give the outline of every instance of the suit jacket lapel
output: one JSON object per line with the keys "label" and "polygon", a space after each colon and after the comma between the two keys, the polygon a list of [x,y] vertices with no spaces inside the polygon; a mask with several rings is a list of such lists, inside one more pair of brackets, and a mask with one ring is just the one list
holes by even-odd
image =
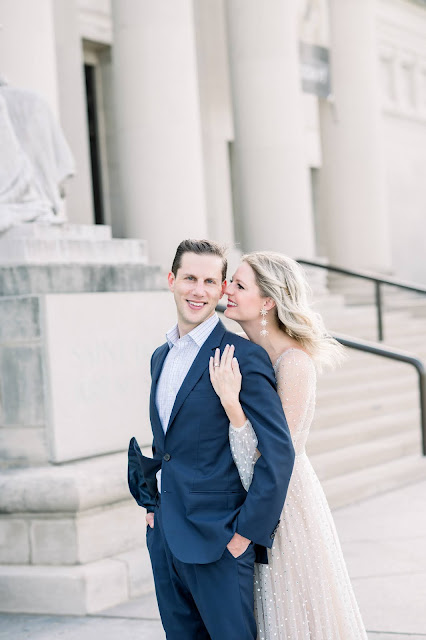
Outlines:
{"label": "suit jacket lapel", "polygon": [[178,412],[186,398],[197,382],[209,364],[209,359],[213,350],[220,346],[221,341],[225,332],[225,327],[220,320],[201,348],[194,361],[178,392],[172,411],[168,425],[166,434],[171,426]]}
{"label": "suit jacket lapel", "polygon": [[150,413],[152,421],[153,432],[162,434],[164,438],[164,433],[157,407],[156,400],[157,386],[161,371],[166,357],[169,352],[169,346],[167,342],[160,348],[154,363],[153,361],[152,378],[150,401]]}

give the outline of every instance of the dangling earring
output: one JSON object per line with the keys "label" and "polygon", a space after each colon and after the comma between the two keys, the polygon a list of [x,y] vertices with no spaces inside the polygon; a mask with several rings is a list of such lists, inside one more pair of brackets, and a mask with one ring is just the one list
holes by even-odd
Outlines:
{"label": "dangling earring", "polygon": [[266,316],[268,312],[265,308],[264,306],[260,311],[261,316],[261,320],[260,322],[262,329],[261,327],[260,335],[263,337],[267,336],[269,332],[266,328],[266,326],[268,323],[266,319]]}

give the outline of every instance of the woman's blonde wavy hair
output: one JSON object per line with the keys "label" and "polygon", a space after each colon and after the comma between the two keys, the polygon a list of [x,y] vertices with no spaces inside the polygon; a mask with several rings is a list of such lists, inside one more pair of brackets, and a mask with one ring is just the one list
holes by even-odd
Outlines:
{"label": "woman's blonde wavy hair", "polygon": [[265,251],[246,254],[241,258],[253,269],[256,281],[262,297],[271,297],[275,303],[276,314],[280,328],[297,341],[311,356],[319,372],[325,367],[333,368],[342,362],[346,356],[344,349],[326,330],[321,316],[310,307],[311,289],[301,267],[295,260],[275,252]]}

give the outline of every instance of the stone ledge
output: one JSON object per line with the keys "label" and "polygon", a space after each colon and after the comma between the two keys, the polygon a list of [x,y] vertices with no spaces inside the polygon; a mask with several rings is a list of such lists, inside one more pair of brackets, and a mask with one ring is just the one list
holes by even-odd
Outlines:
{"label": "stone ledge", "polygon": [[127,451],[59,466],[50,466],[26,469],[9,469],[0,473],[0,512],[7,513],[74,513],[130,499],[130,495],[127,483]]}
{"label": "stone ledge", "polygon": [[160,267],[151,265],[135,264],[40,264],[36,265],[26,265],[0,266],[0,296],[19,296],[35,294],[62,293],[104,292],[148,291],[160,289],[159,285]]}
{"label": "stone ledge", "polygon": [[53,238],[83,240],[89,240],[93,242],[112,239],[111,227],[107,225],[89,225],[69,223],[57,224],[47,224],[39,222],[33,223],[23,223],[10,228],[3,235],[4,240],[12,240],[26,238],[32,238],[49,239]]}
{"label": "stone ledge", "polygon": [[128,574],[129,594],[129,598],[131,599],[150,592],[154,591],[154,583],[150,560],[148,552],[146,548],[138,548],[115,556],[115,559],[122,561],[126,565]]}
{"label": "stone ledge", "polygon": [[112,558],[82,566],[67,567],[61,566],[51,567],[28,565],[24,566],[0,565],[0,611],[9,613],[18,612],[69,615],[83,615],[97,612],[125,601],[129,599],[129,584],[126,565],[123,561]]}

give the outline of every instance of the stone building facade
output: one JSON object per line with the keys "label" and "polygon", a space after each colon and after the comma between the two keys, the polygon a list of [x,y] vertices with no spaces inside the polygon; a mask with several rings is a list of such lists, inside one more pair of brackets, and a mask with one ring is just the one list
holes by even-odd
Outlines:
{"label": "stone building facade", "polygon": [[181,238],[207,236],[230,245],[232,262],[241,251],[265,248],[282,251],[299,258],[319,258],[343,266],[375,270],[425,282],[426,276],[421,240],[426,229],[426,2],[405,0],[21,0],[0,0],[0,72],[12,85],[40,93],[62,125],[78,170],[69,187],[66,204],[70,225],[46,228],[34,225],[8,230],[0,249],[0,610],[72,614],[91,613],[138,595],[151,586],[142,513],[130,499],[125,475],[127,441],[135,434],[149,454],[150,432],[148,410],[150,353],[161,342],[174,317],[173,298],[158,285]]}
{"label": "stone building facade", "polygon": [[[36,90],[46,97],[60,120],[73,151],[79,171],[68,194],[68,217],[74,223],[104,222],[112,226],[114,236],[145,239],[150,261],[167,269],[175,245],[182,236],[208,236],[243,251],[258,248],[274,249],[305,258],[321,257],[342,266],[378,270],[416,281],[426,281],[426,265],[421,258],[421,238],[425,229],[426,183],[426,5],[422,0],[267,0],[167,0],[155,3],[131,0],[0,0],[0,70],[12,84]],[[329,96],[314,87],[309,93],[302,89],[301,75],[315,72],[318,50],[325,52],[330,76]],[[312,61],[301,59],[301,44],[311,47]]]}

